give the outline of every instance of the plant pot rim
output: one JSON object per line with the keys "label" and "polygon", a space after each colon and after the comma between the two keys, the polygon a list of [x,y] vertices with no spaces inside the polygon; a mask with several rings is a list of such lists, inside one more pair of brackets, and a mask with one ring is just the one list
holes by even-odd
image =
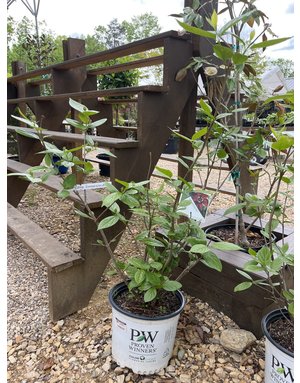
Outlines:
{"label": "plant pot rim", "polygon": [[121,293],[128,290],[127,286],[124,282],[120,282],[111,288],[109,292],[108,299],[109,297],[109,302],[114,309],[123,314],[131,318],[142,320],[155,321],[166,320],[174,317],[178,315],[182,312],[185,305],[185,297],[181,291],[175,291],[175,294],[181,306],[175,311],[169,314],[153,317],[146,316],[133,313],[129,311],[123,309],[117,305],[114,298]]}
{"label": "plant pot rim", "polygon": [[289,316],[288,311],[287,309],[276,309],[270,312],[263,317],[261,323],[263,333],[270,342],[281,351],[287,355],[293,358],[294,358],[294,353],[286,349],[274,340],[271,336],[268,329],[268,325],[276,320],[281,318],[284,316]]}
{"label": "plant pot rim", "polygon": [[[230,226],[234,227],[236,223],[232,222],[222,222],[224,223],[219,223],[213,224],[205,228],[204,230],[206,234],[211,230],[222,227]],[[251,226],[250,230],[256,231],[258,232],[263,229],[263,228],[256,226]],[[272,235],[273,242],[276,242],[277,238],[275,234],[272,231],[271,235]],[[257,251],[262,247],[250,247],[254,250],[258,250]],[[247,253],[248,253],[248,249],[244,248],[244,249],[240,251],[243,251]],[[246,223],[245,226],[246,228],[250,225]]]}

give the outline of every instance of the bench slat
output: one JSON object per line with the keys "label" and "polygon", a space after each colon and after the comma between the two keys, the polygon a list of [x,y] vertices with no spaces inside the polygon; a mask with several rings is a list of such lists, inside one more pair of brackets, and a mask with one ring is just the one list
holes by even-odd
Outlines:
{"label": "bench slat", "polygon": [[14,207],[8,203],[7,205],[8,209],[7,220],[8,227],[11,231],[14,234],[33,252],[40,258],[45,265],[57,272],[61,271],[83,261],[80,255],[73,252],[36,224],[24,215]]}
{"label": "bench slat", "polygon": [[[96,208],[101,206],[101,194],[98,193],[92,190],[86,190],[85,195],[86,201],[90,208]],[[46,188],[54,192],[61,190],[61,184],[62,180],[61,177],[53,175],[49,177],[47,181],[39,184]],[[7,168],[10,172],[25,173],[30,167],[29,165],[9,159],[7,159]],[[81,203],[80,199],[74,192],[70,192],[70,196],[68,198],[74,202]],[[84,192],[82,191],[78,193],[84,198]]]}
{"label": "bench slat", "polygon": [[[101,136],[87,135],[94,140],[93,141],[98,143],[101,147],[122,149],[129,148],[135,148],[139,144],[137,140],[130,140],[118,138],[109,137]],[[44,136],[48,136],[54,139],[62,141],[73,142],[78,142],[83,143],[84,138],[83,134],[63,132],[57,131],[43,130],[42,133]],[[21,127],[19,127],[8,125],[7,127],[8,131],[15,131]],[[35,130],[30,128],[21,128],[29,131],[27,132],[35,133]]]}
{"label": "bench slat", "polygon": [[8,99],[7,102],[9,104],[13,104],[26,102],[39,101],[55,101],[63,99],[67,99],[71,98],[78,99],[89,99],[97,97],[103,98],[104,97],[110,97],[128,95],[132,95],[137,94],[141,92],[153,92],[158,93],[165,92],[169,89],[167,87],[152,85],[145,85],[147,86],[127,87],[110,89],[100,90],[85,91],[79,92],[65,93],[46,96],[20,97],[22,98]]}

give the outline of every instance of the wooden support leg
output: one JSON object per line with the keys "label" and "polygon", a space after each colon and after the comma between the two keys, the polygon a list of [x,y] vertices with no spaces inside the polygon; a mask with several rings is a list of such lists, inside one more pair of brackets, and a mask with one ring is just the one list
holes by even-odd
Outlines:
{"label": "wooden support leg", "polygon": [[[18,146],[19,158],[20,162],[26,163],[32,166],[38,165],[41,163],[43,156],[36,153],[42,149],[41,143],[36,140],[19,135],[17,135]],[[7,180],[7,191],[8,189],[7,198],[8,202],[16,208],[26,191],[30,183],[25,180],[20,178],[16,176],[10,176]]]}
{"label": "wooden support leg", "polygon": [[71,268],[58,272],[51,270],[48,271],[48,280],[49,310],[51,321],[56,321],[65,317],[87,306],[96,287],[107,264],[108,259],[103,257],[100,258],[100,254],[96,257],[88,259],[81,264],[75,265]]}
{"label": "wooden support leg", "polygon": [[[50,315],[52,320],[56,321],[81,309],[87,306],[110,260],[110,257],[105,247],[98,244],[97,241],[100,237],[94,222],[88,219],[81,217],[80,227],[81,229],[81,256],[85,261],[72,267],[58,272],[50,270],[48,272],[49,306]],[[112,240],[124,227],[121,225],[116,225],[108,234],[108,241]],[[101,212],[101,209],[93,209],[96,216]],[[113,250],[117,242],[111,245]]]}

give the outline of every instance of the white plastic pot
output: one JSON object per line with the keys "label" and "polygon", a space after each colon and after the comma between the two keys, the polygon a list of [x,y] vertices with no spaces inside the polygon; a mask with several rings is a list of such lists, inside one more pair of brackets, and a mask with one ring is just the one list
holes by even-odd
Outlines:
{"label": "white plastic pot", "polygon": [[166,367],[172,355],[178,322],[180,314],[184,307],[185,301],[183,294],[177,291],[176,296],[180,305],[179,309],[168,315],[152,318],[134,314],[125,311],[115,303],[115,297],[128,289],[124,283],[120,283],[111,289],[109,295],[109,300],[112,307],[112,357],[121,368],[127,367],[131,368],[134,373],[146,375],[147,374],[152,374]]}
{"label": "white plastic pot", "polygon": [[282,310],[278,309],[271,312],[265,316],[262,320],[262,328],[263,332],[266,337],[265,346],[265,383],[294,383],[294,354],[284,348],[272,339],[270,335],[268,330],[270,323],[271,323],[281,318],[285,315],[288,316],[287,310],[283,309]]}

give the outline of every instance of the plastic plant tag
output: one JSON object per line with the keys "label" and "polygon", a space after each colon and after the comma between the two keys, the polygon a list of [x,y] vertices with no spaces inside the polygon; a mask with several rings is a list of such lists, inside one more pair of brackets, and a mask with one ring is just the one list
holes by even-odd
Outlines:
{"label": "plastic plant tag", "polygon": [[105,188],[105,182],[98,182],[96,183],[90,183],[82,184],[78,184],[74,187],[74,191],[90,190],[95,189],[100,189]]}
{"label": "plastic plant tag", "polygon": [[209,203],[210,203],[211,195],[205,192],[201,191],[193,191],[189,193],[189,196],[184,200],[189,201],[190,201],[190,204],[183,209],[181,210],[184,214],[198,222],[203,222],[207,214]]}

